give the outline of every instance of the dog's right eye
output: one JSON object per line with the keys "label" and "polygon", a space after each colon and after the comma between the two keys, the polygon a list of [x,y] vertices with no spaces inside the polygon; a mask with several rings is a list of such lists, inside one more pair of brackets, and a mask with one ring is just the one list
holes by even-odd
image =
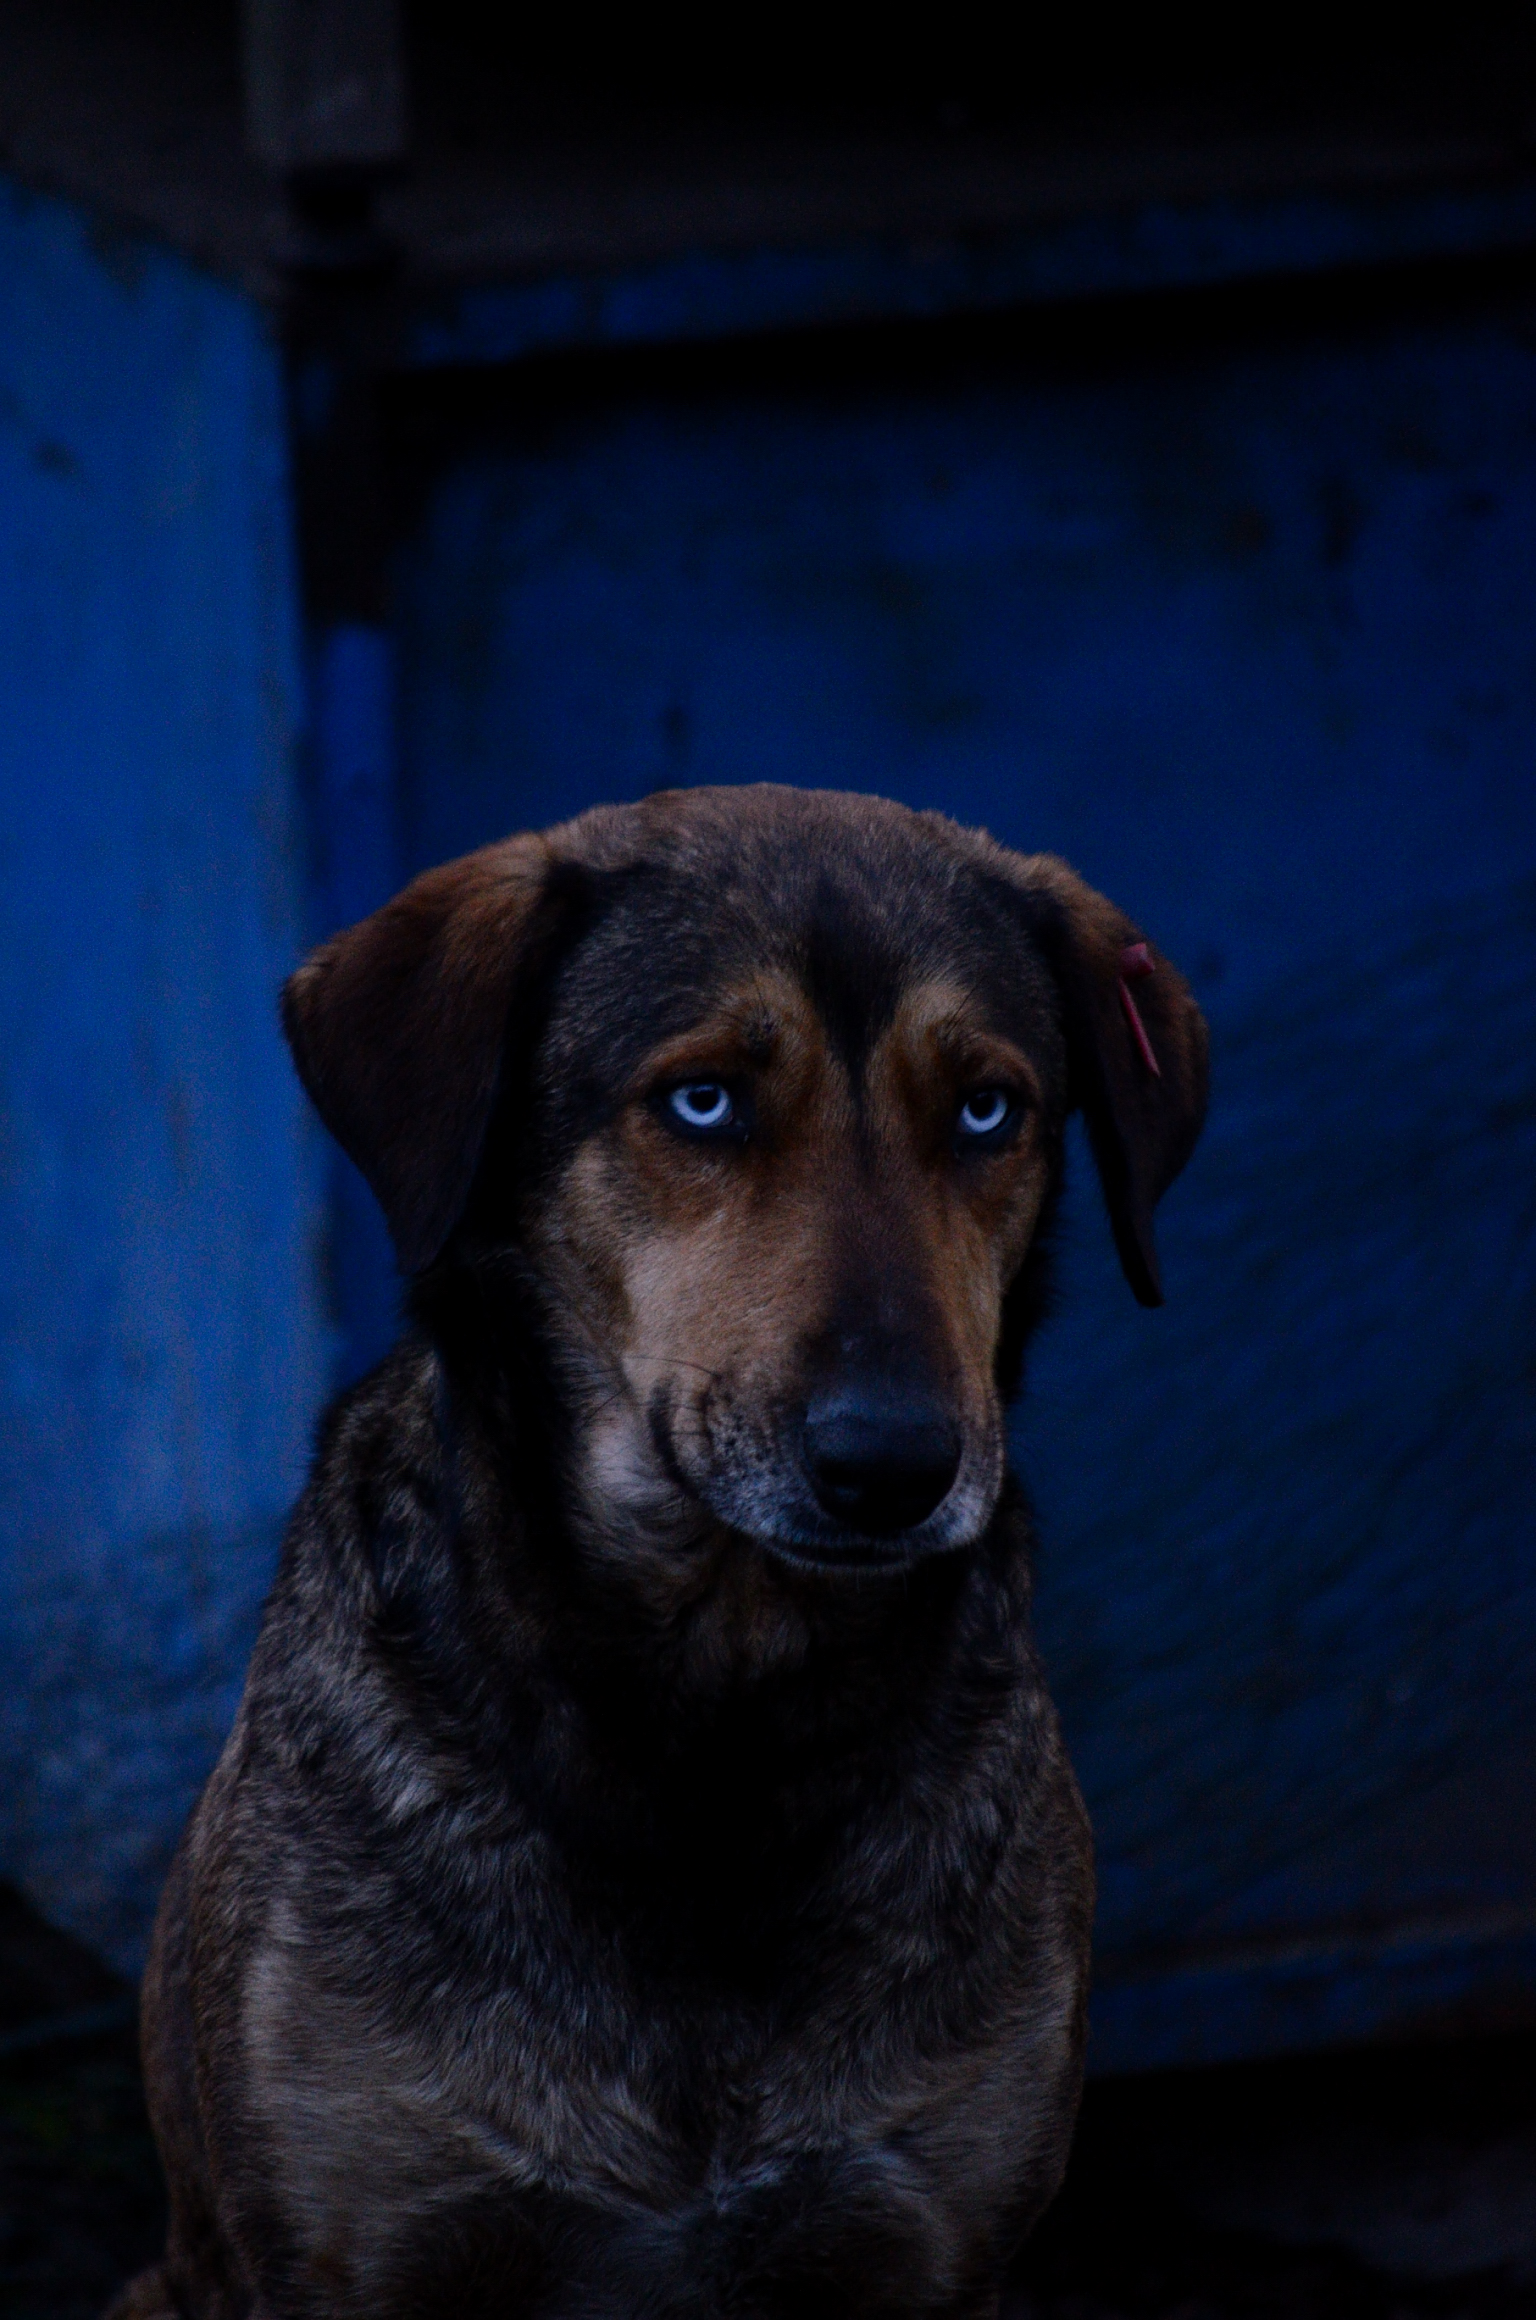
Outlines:
{"label": "dog's right eye", "polygon": [[688,1082],[672,1089],[667,1098],[667,1106],[674,1120],[689,1132],[706,1135],[733,1132],[739,1128],[737,1110],[729,1091],[722,1083],[714,1081]]}

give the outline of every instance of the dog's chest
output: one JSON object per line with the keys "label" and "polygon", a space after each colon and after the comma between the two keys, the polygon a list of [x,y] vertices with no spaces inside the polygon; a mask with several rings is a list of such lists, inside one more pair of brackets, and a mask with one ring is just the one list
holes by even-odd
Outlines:
{"label": "dog's chest", "polygon": [[[448,2295],[449,2274],[511,2282],[561,2274],[597,2314],[674,2279],[679,2313],[745,2266],[791,2277],[807,2262],[820,2280],[846,2250],[851,2286],[875,2249],[901,2248],[910,2273],[949,2276],[968,2237],[968,2216],[992,2213],[1020,2165],[1018,2125],[999,2133],[1017,2063],[995,2040],[925,2059],[850,2001],[784,2023],[768,2008],[721,2000],[605,2013],[601,1988],[574,1991],[558,2016],[515,1990],[484,1990],[440,2013],[425,1990],[408,2029],[386,2019],[332,1973],[315,1969],[313,1948],[277,1924],[246,1988],[252,2108],[280,2204],[299,2233],[292,2257],[342,2312],[437,2311],[467,2317],[477,2309],[467,2284]],[[564,2311],[559,2298],[526,2309]]]}

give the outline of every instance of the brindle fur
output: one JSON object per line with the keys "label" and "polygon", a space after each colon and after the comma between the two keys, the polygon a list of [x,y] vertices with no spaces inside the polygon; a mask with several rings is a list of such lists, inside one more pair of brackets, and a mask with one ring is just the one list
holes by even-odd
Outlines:
{"label": "brindle fur", "polygon": [[[334,1407],[289,1534],[234,1732],[190,1824],[165,1893],[143,2003],[148,2085],[173,2205],[167,2253],[117,2310],[210,2320],[900,2316],[992,2313],[1005,2262],[1060,2180],[1079,2089],[1092,1884],[1088,1829],[1031,1641],[1029,1517],[1004,1464],[1003,1412],[1037,1311],[1066,1113],[1084,1108],[1131,1286],[1156,1302],[1151,1207],[1193,1144],[1204,1103],[1204,1025],[1168,962],[1136,990],[1164,1075],[1142,1066],[1117,1003],[1119,949],[1140,932],[1063,866],[879,801],[769,789],[667,794],[449,864],[318,953],[289,985],[285,1020],[305,1084],[382,1198],[411,1284],[409,1329],[387,1361]],[[858,1540],[817,1506],[796,1447],[808,1392],[849,1368],[926,1383],[952,1409],[964,1448],[949,1496],[905,1534]],[[689,1072],[730,1079],[751,1115],[743,1144],[680,1141],[657,1093]],[[1017,1139],[980,1157],[952,1140],[963,1091],[997,1080],[1027,1098]]]}

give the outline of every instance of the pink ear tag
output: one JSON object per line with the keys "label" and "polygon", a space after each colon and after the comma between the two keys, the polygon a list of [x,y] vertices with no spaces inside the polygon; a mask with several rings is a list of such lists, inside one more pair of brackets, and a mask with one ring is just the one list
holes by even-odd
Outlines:
{"label": "pink ear tag", "polygon": [[1155,973],[1155,965],[1146,941],[1126,945],[1121,951],[1118,991],[1121,1008],[1145,1066],[1154,1077],[1161,1078],[1161,1070],[1142,1018],[1130,988],[1131,982],[1144,979]]}

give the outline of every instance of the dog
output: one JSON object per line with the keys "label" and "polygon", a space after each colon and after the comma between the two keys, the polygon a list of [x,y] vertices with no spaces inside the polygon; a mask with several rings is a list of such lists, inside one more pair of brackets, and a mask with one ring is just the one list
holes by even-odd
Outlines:
{"label": "dog", "polygon": [[1206,1027],[1184,981],[1131,922],[1062,864],[882,800],[770,787],[669,792],[496,845],[429,873],[301,965],[284,992],[284,1024],[304,1086],[383,1204],[408,1286],[408,1326],[390,1356],[331,1410],[286,1542],[235,1727],[173,1862],[142,2000],[148,2097],[171,2193],[167,2252],[114,2309],[191,2320],[890,2320],[995,2314],[1006,2264],[1060,2181],[1080,2091],[1093,1882],[1089,1830],[1030,1634],[1030,1519],[1006,1460],[1004,1418],[1042,1302],[1067,1115],[1082,1110],[1125,1274],[1143,1303],[1160,1301],[1151,1213],[1193,1147],[1206,1102]]}

